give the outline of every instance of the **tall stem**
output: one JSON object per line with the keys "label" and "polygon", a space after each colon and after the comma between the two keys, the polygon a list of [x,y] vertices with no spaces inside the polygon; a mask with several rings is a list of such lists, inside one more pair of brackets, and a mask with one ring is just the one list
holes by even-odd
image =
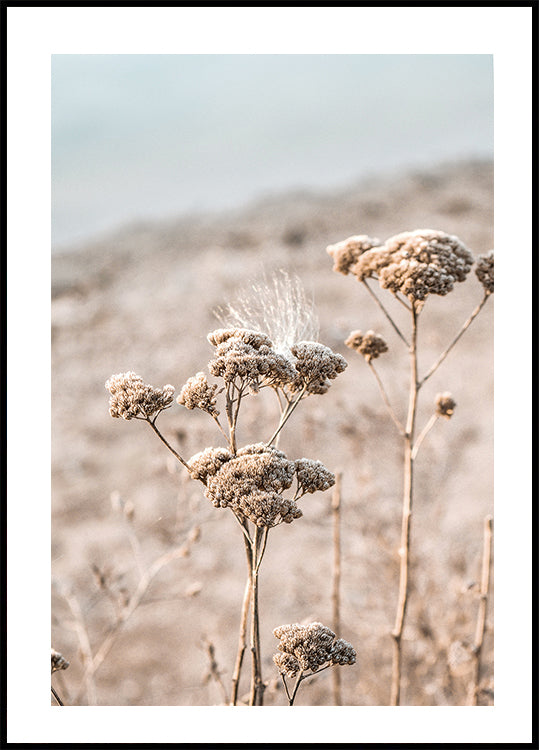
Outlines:
{"label": "tall stem", "polygon": [[410,527],[411,523],[413,492],[413,445],[418,391],[417,370],[417,333],[418,313],[414,305],[412,309],[412,329],[411,342],[409,350],[410,358],[410,384],[408,413],[404,438],[404,470],[401,538],[399,551],[400,561],[398,601],[394,628],[392,632],[393,642],[393,661],[390,705],[395,706],[400,705],[400,694],[402,670],[402,638],[409,592]]}
{"label": "tall stem", "polygon": [[481,654],[486,626],[486,620],[488,600],[488,595],[490,579],[491,554],[492,536],[492,516],[486,516],[484,523],[483,552],[481,582],[479,607],[473,651],[474,655],[474,669],[473,680],[470,691],[470,705],[478,706],[478,698],[480,687],[481,659]]}
{"label": "tall stem", "polygon": [[[341,473],[336,473],[335,485],[332,497],[333,540],[333,584],[332,591],[333,619],[333,629],[338,635],[340,632],[340,593],[341,571],[341,539],[340,534],[341,512]],[[339,668],[333,671],[333,684],[334,704],[340,706],[342,702],[341,697],[341,674]]]}
{"label": "tall stem", "polygon": [[231,700],[231,705],[237,705],[237,701],[240,678],[244,655],[247,644],[247,626],[251,593],[251,577],[252,559],[251,546],[246,536],[244,536],[248,566],[248,574],[245,588],[240,621],[238,648],[234,670],[232,679]]}
{"label": "tall stem", "polygon": [[265,540],[264,531],[260,527],[256,527],[252,546],[251,579],[251,641],[252,663],[251,686],[249,700],[249,706],[259,706],[263,705],[263,695],[265,687],[262,680],[261,665],[259,621],[258,594],[258,574],[261,558],[258,559],[261,543]]}

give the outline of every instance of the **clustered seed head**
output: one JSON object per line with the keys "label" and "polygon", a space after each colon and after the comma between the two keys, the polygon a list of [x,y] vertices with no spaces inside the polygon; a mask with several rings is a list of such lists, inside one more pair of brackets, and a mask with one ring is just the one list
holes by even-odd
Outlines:
{"label": "clustered seed head", "polygon": [[373,247],[360,254],[354,264],[349,267],[349,271],[362,281],[369,277],[377,277],[381,287],[391,290],[395,294],[400,292],[409,298],[411,302],[424,301],[429,294],[445,295],[453,290],[455,282],[464,281],[473,264],[473,255],[457,237],[437,230],[422,229],[398,234],[390,238],[382,245]]}
{"label": "clustered seed head", "polygon": [[480,255],[476,260],[475,274],[488,294],[492,294],[494,290],[494,253],[492,249],[490,252],[484,255]]}
{"label": "clustered seed head", "polygon": [[454,412],[456,404],[450,392],[446,392],[436,395],[436,412],[437,416],[443,417],[447,419],[450,419]]}
{"label": "clustered seed head", "polygon": [[366,235],[357,235],[348,238],[345,240],[327,247],[327,251],[334,261],[334,271],[347,275],[352,267],[363,253],[381,244],[379,239],[370,237]]}
{"label": "clustered seed head", "polygon": [[197,408],[208,413],[216,417],[220,414],[216,407],[216,399],[215,394],[218,388],[216,384],[210,385],[204,373],[199,371],[195,376],[188,379],[187,383],[183,387],[176,401],[180,404],[191,410]]}
{"label": "clustered seed head", "polygon": [[235,329],[219,329],[209,334],[208,339],[215,348],[215,357],[208,365],[211,374],[224,378],[225,382],[232,382],[237,378],[248,383],[253,391],[258,391],[260,387],[269,385],[283,388],[296,375],[292,364],[286,356],[274,350],[270,339],[264,334],[247,329]]}
{"label": "clustered seed head", "polygon": [[323,394],[330,388],[329,380],[334,379],[347,368],[347,363],[342,355],[335,353],[328,347],[316,342],[299,342],[291,347],[291,352],[295,359],[295,366],[296,374],[294,378],[288,385],[290,392],[298,392],[305,388],[308,394]]}
{"label": "clustered seed head", "polygon": [[[296,503],[298,493],[304,494],[326,489],[334,484],[335,478],[320,462],[307,459],[289,460],[283,452],[274,447],[258,443],[239,449],[235,455],[225,448],[208,448],[192,457],[189,462],[191,477],[202,481],[206,486],[205,494],[215,507],[228,507],[238,516],[249,520],[258,526],[270,528],[282,522],[289,523],[303,515]],[[298,491],[293,498],[283,497],[283,492],[289,489],[293,483],[294,477],[298,478]]]}
{"label": "clustered seed head", "polygon": [[137,375],[133,372],[115,374],[107,380],[105,386],[111,395],[109,403],[109,412],[111,416],[117,418],[121,417],[127,420],[135,418],[150,418],[155,414],[169,407],[174,397],[174,387],[166,384],[161,390],[147,384]]}
{"label": "clustered seed head", "polygon": [[335,475],[326,468],[320,461],[303,458],[295,461],[295,467],[298,486],[303,494],[326,490],[335,484]]}
{"label": "clustered seed head", "polygon": [[297,624],[282,625],[274,629],[273,633],[280,641],[278,648],[280,652],[274,655],[274,662],[282,675],[294,678],[300,672],[308,671],[315,672],[322,666],[326,664],[354,664],[356,660],[356,653],[352,645],[343,639],[336,639],[335,633],[317,621],[305,626]]}
{"label": "clustered seed head", "polygon": [[359,329],[350,333],[349,337],[345,341],[345,345],[363,355],[367,362],[369,362],[388,350],[388,346],[382,337],[376,334],[371,329],[364,335]]}
{"label": "clustered seed head", "polygon": [[51,648],[51,674],[57,671],[67,669],[69,666],[69,662],[64,658],[62,654],[58,652]]}
{"label": "clustered seed head", "polygon": [[231,459],[233,454],[227,448],[215,448],[209,447],[193,456],[189,461],[189,467],[192,478],[200,480],[205,484],[208,477],[215,475],[224,464]]}

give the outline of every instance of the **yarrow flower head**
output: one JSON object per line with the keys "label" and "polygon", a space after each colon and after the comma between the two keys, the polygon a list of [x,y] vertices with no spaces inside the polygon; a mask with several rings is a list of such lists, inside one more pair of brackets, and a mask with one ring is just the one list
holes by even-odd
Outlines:
{"label": "yarrow flower head", "polygon": [[197,408],[208,413],[212,416],[216,417],[220,414],[216,407],[216,399],[215,395],[218,388],[216,384],[210,385],[204,373],[200,372],[193,377],[191,377],[183,387],[177,399],[178,403],[191,410]]}
{"label": "yarrow flower head", "polygon": [[[189,462],[189,468],[192,478],[201,480],[206,486],[205,494],[215,507],[222,508],[229,507],[237,516],[250,520],[257,526],[270,528],[282,522],[289,523],[303,515],[295,501],[304,494],[326,489],[334,484],[335,478],[320,462],[303,459],[295,461],[289,460],[283,452],[274,447],[259,443],[240,448],[235,455],[225,448],[208,448],[192,457]],[[295,477],[297,481],[298,488],[293,498],[285,498],[282,493],[292,486]]]}
{"label": "yarrow flower head", "polygon": [[436,415],[448,419],[452,418],[456,404],[450,392],[446,392],[437,394],[435,404],[436,402]]}
{"label": "yarrow flower head", "polygon": [[370,277],[378,278],[381,287],[388,289],[395,294],[400,292],[413,302],[423,302],[430,294],[445,295],[453,290],[455,282],[464,281],[473,264],[473,255],[457,237],[440,231],[427,229],[401,233],[389,238],[383,245],[376,246],[361,253],[353,265],[348,268],[361,282]]}
{"label": "yarrow flower head", "polygon": [[350,333],[349,337],[345,341],[345,345],[363,355],[367,362],[369,362],[388,350],[388,347],[384,339],[370,330],[364,335],[359,329]]}
{"label": "yarrow flower head", "polygon": [[297,392],[303,390],[309,394],[323,394],[330,388],[330,380],[334,379],[347,368],[347,363],[343,356],[334,352],[328,347],[319,343],[303,341],[298,343],[291,347],[291,351],[295,359],[295,366],[296,374],[294,378],[288,385],[288,389],[292,392]]}
{"label": "yarrow flower head", "polygon": [[166,384],[161,390],[145,383],[135,372],[127,372],[114,375],[106,381],[105,386],[110,393],[109,412],[112,417],[129,420],[134,418],[149,419],[171,405],[174,397],[174,387]]}
{"label": "yarrow flower head", "polygon": [[305,627],[297,623],[280,626],[274,629],[273,633],[280,641],[278,648],[280,653],[275,654],[273,659],[280,673],[291,678],[296,677],[298,673],[309,671],[314,674],[322,666],[354,664],[356,660],[356,653],[352,645],[343,639],[337,639],[334,632],[319,622],[313,622]]}
{"label": "yarrow flower head", "polygon": [[363,253],[381,245],[380,239],[365,235],[357,235],[349,237],[345,240],[327,247],[328,254],[333,258],[334,264],[333,270],[342,274],[347,275],[352,267]]}
{"label": "yarrow flower head", "polygon": [[62,654],[51,648],[51,674],[57,671],[66,669],[69,667],[69,663]]}
{"label": "yarrow flower head", "polygon": [[492,294],[494,290],[494,253],[492,249],[490,252],[484,255],[480,255],[476,260],[475,274],[483,286],[487,294]]}
{"label": "yarrow flower head", "polygon": [[253,391],[257,391],[264,386],[284,387],[295,375],[293,366],[287,357],[277,352],[273,348],[271,339],[262,333],[248,329],[233,328],[231,329],[218,329],[208,335],[208,339],[215,347],[215,358],[211,360],[208,366],[211,374],[218,377],[222,377],[227,383],[238,380],[248,384]]}

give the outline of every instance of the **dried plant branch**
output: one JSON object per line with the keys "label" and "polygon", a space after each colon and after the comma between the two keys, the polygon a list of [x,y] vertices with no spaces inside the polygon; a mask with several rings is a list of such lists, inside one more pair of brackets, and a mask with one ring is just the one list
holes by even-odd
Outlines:
{"label": "dried plant branch", "polygon": [[282,414],[277,428],[270,439],[266,443],[267,446],[272,445],[295,409],[306,392],[308,387],[308,382],[303,387],[298,396],[294,400],[287,403],[287,406]]}
{"label": "dried plant branch", "polygon": [[382,381],[375,368],[371,360],[366,360],[376,380],[385,405],[390,416],[397,428],[400,434],[403,436],[405,435],[405,429],[396,415],[391,405]]}
{"label": "dried plant branch", "polygon": [[190,468],[188,464],[181,456],[169,443],[159,430],[155,423],[155,419],[145,418],[145,419],[156,434],[159,438],[169,450],[184,467],[190,472]]}
{"label": "dried plant branch", "polygon": [[486,618],[488,603],[488,594],[490,582],[491,553],[492,543],[492,528],[493,520],[490,515],[485,517],[484,522],[483,547],[481,582],[479,597],[479,605],[474,642],[472,651],[474,662],[473,680],[470,689],[470,696],[469,703],[474,706],[478,705],[478,698],[480,690],[481,660],[481,656],[486,626]]}
{"label": "dried plant branch", "polygon": [[401,340],[402,340],[408,349],[410,345],[396,324],[394,320],[378,297],[368,284],[366,279],[363,279],[363,283],[367,290],[386,317],[393,328]]}
{"label": "dried plant branch", "polygon": [[53,686],[51,684],[51,691],[55,699],[60,706],[64,706],[64,704],[62,700],[60,698],[57,692]]}
{"label": "dried plant branch", "polygon": [[[340,597],[341,575],[341,489],[342,475],[339,471],[336,476],[332,499],[333,551],[332,603],[333,616],[332,628],[338,634],[341,630],[340,613],[341,602]],[[333,670],[333,698],[334,704],[338,706],[342,705],[341,686],[341,674],[339,669]]]}
{"label": "dried plant branch", "polygon": [[410,528],[411,524],[413,492],[413,462],[412,449],[416,416],[418,387],[417,380],[417,333],[418,313],[415,306],[412,309],[412,329],[410,351],[410,384],[408,414],[404,439],[404,477],[401,537],[399,552],[400,561],[398,602],[394,627],[392,631],[393,643],[393,661],[390,705],[395,706],[400,705],[400,697],[402,670],[402,651],[401,644],[407,606],[409,589]]}
{"label": "dried plant branch", "polygon": [[222,679],[221,673],[215,657],[215,646],[207,637],[203,637],[203,641],[209,664],[209,671],[207,677],[208,680],[213,678],[216,683],[219,687],[223,698],[223,704],[228,705],[229,701],[226,689]]}
{"label": "dried plant branch", "polygon": [[470,325],[480,312],[491,294],[490,292],[485,291],[482,301],[477,306],[462,326],[459,332],[448,346],[429,369],[422,379],[418,382],[418,388],[421,388],[424,383],[433,375]]}
{"label": "dried plant branch", "polygon": [[[250,573],[247,578],[244,594],[241,612],[239,634],[239,641],[236,659],[232,680],[231,698],[230,705],[237,706],[239,683],[244,655],[247,645],[247,626],[250,608],[251,582]],[[250,549],[248,552],[250,556]]]}
{"label": "dried plant branch", "polygon": [[436,422],[439,417],[438,413],[433,413],[425,425],[423,429],[413,445],[412,454],[412,459],[415,459],[422,443]]}

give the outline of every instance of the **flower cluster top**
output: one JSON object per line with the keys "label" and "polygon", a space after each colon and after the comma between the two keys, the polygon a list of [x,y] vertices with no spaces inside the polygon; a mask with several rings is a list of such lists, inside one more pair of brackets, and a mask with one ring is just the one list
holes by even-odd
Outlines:
{"label": "flower cluster top", "polygon": [[161,390],[145,383],[141,377],[131,372],[121,373],[112,376],[107,380],[105,387],[110,393],[109,412],[112,417],[128,420],[135,418],[144,419],[149,419],[171,405],[174,397],[174,387],[166,384]]}
{"label": "flower cluster top", "polygon": [[319,622],[313,622],[306,626],[295,624],[282,625],[274,629],[273,634],[280,640],[278,653],[274,655],[273,659],[280,673],[293,679],[298,673],[307,671],[316,672],[320,667],[336,664],[343,665],[356,663],[356,653],[352,645],[343,639],[337,639],[335,633]]}
{"label": "flower cluster top", "polygon": [[420,229],[395,235],[381,244],[366,236],[355,236],[335,245],[330,245],[326,250],[334,259],[334,269],[344,274],[351,273],[361,282],[372,276],[378,279],[381,287],[391,290],[395,294],[400,292],[413,302],[426,300],[429,294],[445,295],[453,290],[455,283],[464,281],[474,262],[473,255],[457,237],[440,231],[428,229]]}
{"label": "flower cluster top", "polygon": [[284,353],[276,350],[267,335],[246,328],[217,329],[208,335],[208,339],[215,348],[215,355],[209,364],[209,370],[212,375],[223,378],[225,383],[240,382],[247,385],[254,392],[265,386],[280,388],[291,393],[323,394],[327,391],[332,380],[347,367],[347,363],[342,355],[335,353],[328,347],[316,342],[303,341],[293,344],[288,351]]}
{"label": "flower cluster top", "polygon": [[[259,443],[243,447],[234,454],[226,448],[207,448],[190,459],[189,466],[192,477],[201,481],[206,485],[205,494],[215,507],[229,507],[237,516],[250,520],[257,526],[270,528],[282,522],[289,523],[303,515],[295,501],[305,494],[327,489],[334,484],[335,478],[320,462],[307,459],[291,460],[281,451],[274,447]],[[290,499],[282,494],[292,486],[295,478],[297,483],[296,493]]]}

